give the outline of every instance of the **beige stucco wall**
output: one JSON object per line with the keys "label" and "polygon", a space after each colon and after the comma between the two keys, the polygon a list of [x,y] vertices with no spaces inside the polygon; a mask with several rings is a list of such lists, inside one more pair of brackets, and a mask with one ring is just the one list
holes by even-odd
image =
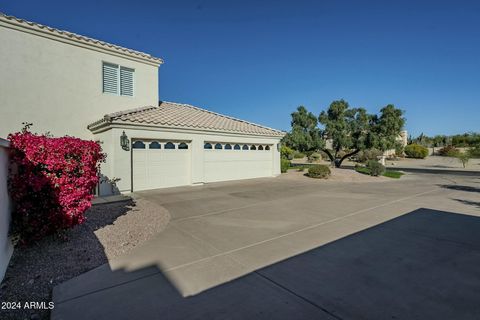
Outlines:
{"label": "beige stucco wall", "polygon": [[7,188],[8,166],[8,142],[0,138],[0,282],[3,278],[13,251],[13,247],[8,235],[10,220],[10,202]]}
{"label": "beige stucco wall", "polygon": [[[204,175],[204,142],[209,141],[239,143],[247,143],[266,144],[273,145],[272,152],[273,169],[272,176],[280,175],[280,154],[277,149],[276,144],[280,143],[280,138],[253,136],[235,134],[219,133],[209,133],[200,131],[190,130],[159,128],[152,128],[136,129],[126,126],[122,127],[118,126],[103,132],[95,134],[95,140],[103,141],[103,146],[108,146],[109,150],[106,162],[102,167],[102,174],[110,179],[117,178],[122,179],[117,184],[118,191],[124,193],[131,191],[131,151],[126,151],[121,148],[120,143],[120,136],[124,130],[130,140],[141,139],[180,140],[191,141],[192,162],[191,163],[191,184],[200,184],[205,182]],[[110,191],[110,186],[104,185],[101,188],[102,195]]]}
{"label": "beige stucco wall", "polygon": [[[158,104],[158,65],[149,64],[127,56],[102,50],[94,50],[88,46],[75,45],[75,42],[66,43],[42,33],[12,29],[0,20],[0,137],[6,137],[8,133],[20,130],[22,122],[30,122],[34,124],[32,131],[43,133],[48,131],[57,136],[68,135],[90,139],[94,136],[87,129],[87,125],[99,119],[105,114],[130,108]],[[134,97],[116,96],[102,93],[102,60],[135,69],[134,83],[135,91]]]}

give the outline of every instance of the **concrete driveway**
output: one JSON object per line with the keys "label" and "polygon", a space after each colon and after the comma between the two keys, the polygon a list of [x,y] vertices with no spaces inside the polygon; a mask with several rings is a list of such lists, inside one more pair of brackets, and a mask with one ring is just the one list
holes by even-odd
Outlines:
{"label": "concrete driveway", "polygon": [[[54,291],[55,308],[52,313],[53,319],[83,319],[87,316],[95,319],[143,317],[153,318],[166,312],[168,319],[282,318],[311,319],[354,319],[415,318],[419,316],[444,315],[461,305],[467,312],[449,318],[469,318],[470,312],[480,312],[472,303],[480,298],[472,286],[480,287],[480,273],[467,266],[480,264],[480,231],[478,197],[480,193],[478,177],[462,177],[431,175],[409,175],[398,181],[367,183],[350,183],[301,179],[296,176],[287,175],[274,179],[261,179],[143,192],[136,195],[167,209],[172,217],[166,230],[129,254],[56,287]],[[447,285],[443,282],[452,275],[456,283]],[[387,299],[398,299],[399,303],[386,303]],[[448,308],[447,300],[455,302]],[[455,213],[470,214],[470,218]],[[81,310],[87,304],[88,310]]]}

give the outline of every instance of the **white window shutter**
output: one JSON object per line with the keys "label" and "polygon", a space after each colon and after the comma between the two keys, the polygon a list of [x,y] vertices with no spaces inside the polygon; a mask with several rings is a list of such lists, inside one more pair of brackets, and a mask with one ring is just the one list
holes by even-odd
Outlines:
{"label": "white window shutter", "polygon": [[134,92],[134,69],[127,68],[125,67],[121,67],[120,70],[120,94],[126,96],[133,96]]}
{"label": "white window shutter", "polygon": [[103,93],[119,94],[119,66],[117,65],[112,64],[108,63],[103,63]]}

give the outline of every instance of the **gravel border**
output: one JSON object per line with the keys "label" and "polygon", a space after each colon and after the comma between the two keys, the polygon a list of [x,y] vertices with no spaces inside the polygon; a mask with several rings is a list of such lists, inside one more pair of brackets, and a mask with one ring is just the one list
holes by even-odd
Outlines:
{"label": "gravel border", "polygon": [[[164,230],[170,220],[170,216],[167,210],[144,199],[138,199],[129,201],[95,205],[86,212],[87,222],[67,231],[68,240],[64,240],[54,237],[48,237],[27,248],[16,248],[11,259],[4,279],[0,287],[0,302],[21,302],[21,304],[32,301],[49,303],[51,299],[51,293],[54,286],[108,262],[108,260],[129,252],[133,248],[149,239],[155,234]],[[20,310],[0,310],[0,319],[50,319],[50,310],[36,310],[22,309]]]}

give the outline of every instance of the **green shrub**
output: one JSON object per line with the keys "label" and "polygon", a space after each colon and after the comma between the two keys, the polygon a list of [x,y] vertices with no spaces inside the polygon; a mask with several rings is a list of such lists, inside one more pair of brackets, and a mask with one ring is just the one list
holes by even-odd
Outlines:
{"label": "green shrub", "polygon": [[390,178],[399,179],[403,174],[404,176],[404,173],[397,171],[387,171],[383,173],[383,176]]}
{"label": "green shrub", "polygon": [[291,164],[289,160],[287,159],[282,158],[281,161],[281,173],[286,173],[288,169],[289,169]]}
{"label": "green shrub", "polygon": [[370,170],[367,168],[363,166],[357,166],[356,164],[355,168],[355,172],[356,171],[363,174],[370,175]]}
{"label": "green shrub", "polygon": [[416,144],[409,144],[411,145],[407,145],[404,149],[406,156],[410,158],[423,159],[428,156],[428,150],[426,147]]}
{"label": "green shrub", "polygon": [[468,152],[459,152],[456,156],[458,160],[462,163],[464,169],[467,165],[471,157],[470,153]]}
{"label": "green shrub", "polygon": [[452,145],[448,145],[438,150],[438,154],[441,156],[447,156],[454,157],[459,154],[459,150]]}
{"label": "green shrub", "polygon": [[281,152],[281,156],[283,159],[292,160],[295,151],[292,149],[286,146],[282,146],[280,152]]}
{"label": "green shrub", "polygon": [[383,174],[385,172],[386,168],[382,164],[375,160],[369,160],[366,165],[366,168],[369,169],[371,177],[372,176],[379,176]]}
{"label": "green shrub", "polygon": [[318,153],[315,152],[311,154],[308,157],[308,161],[311,162],[318,161],[322,159],[321,155]]}
{"label": "green shrub", "polygon": [[293,158],[296,159],[303,159],[305,156],[305,154],[301,152],[297,151],[295,151],[293,155]]}
{"label": "green shrub", "polygon": [[379,150],[375,149],[366,149],[368,150],[363,150],[359,152],[356,156],[357,161],[362,163],[366,162],[370,160],[376,160],[383,155],[383,152]]}
{"label": "green shrub", "polygon": [[[399,179],[404,173],[397,171],[386,171],[384,170],[382,174],[379,174],[386,177],[391,178]],[[372,172],[372,170],[368,167],[357,165],[355,166],[355,171],[366,175],[373,175]],[[372,166],[377,166],[375,165],[374,165]]]}
{"label": "green shrub", "polygon": [[396,143],[395,146],[395,156],[399,157],[403,157],[404,155],[404,146],[400,143]]}
{"label": "green shrub", "polygon": [[478,145],[477,145],[469,149],[469,155],[473,158],[480,158],[480,144]]}
{"label": "green shrub", "polygon": [[327,178],[331,173],[330,169],[328,166],[324,165],[315,165],[308,168],[308,176],[312,178]]}

